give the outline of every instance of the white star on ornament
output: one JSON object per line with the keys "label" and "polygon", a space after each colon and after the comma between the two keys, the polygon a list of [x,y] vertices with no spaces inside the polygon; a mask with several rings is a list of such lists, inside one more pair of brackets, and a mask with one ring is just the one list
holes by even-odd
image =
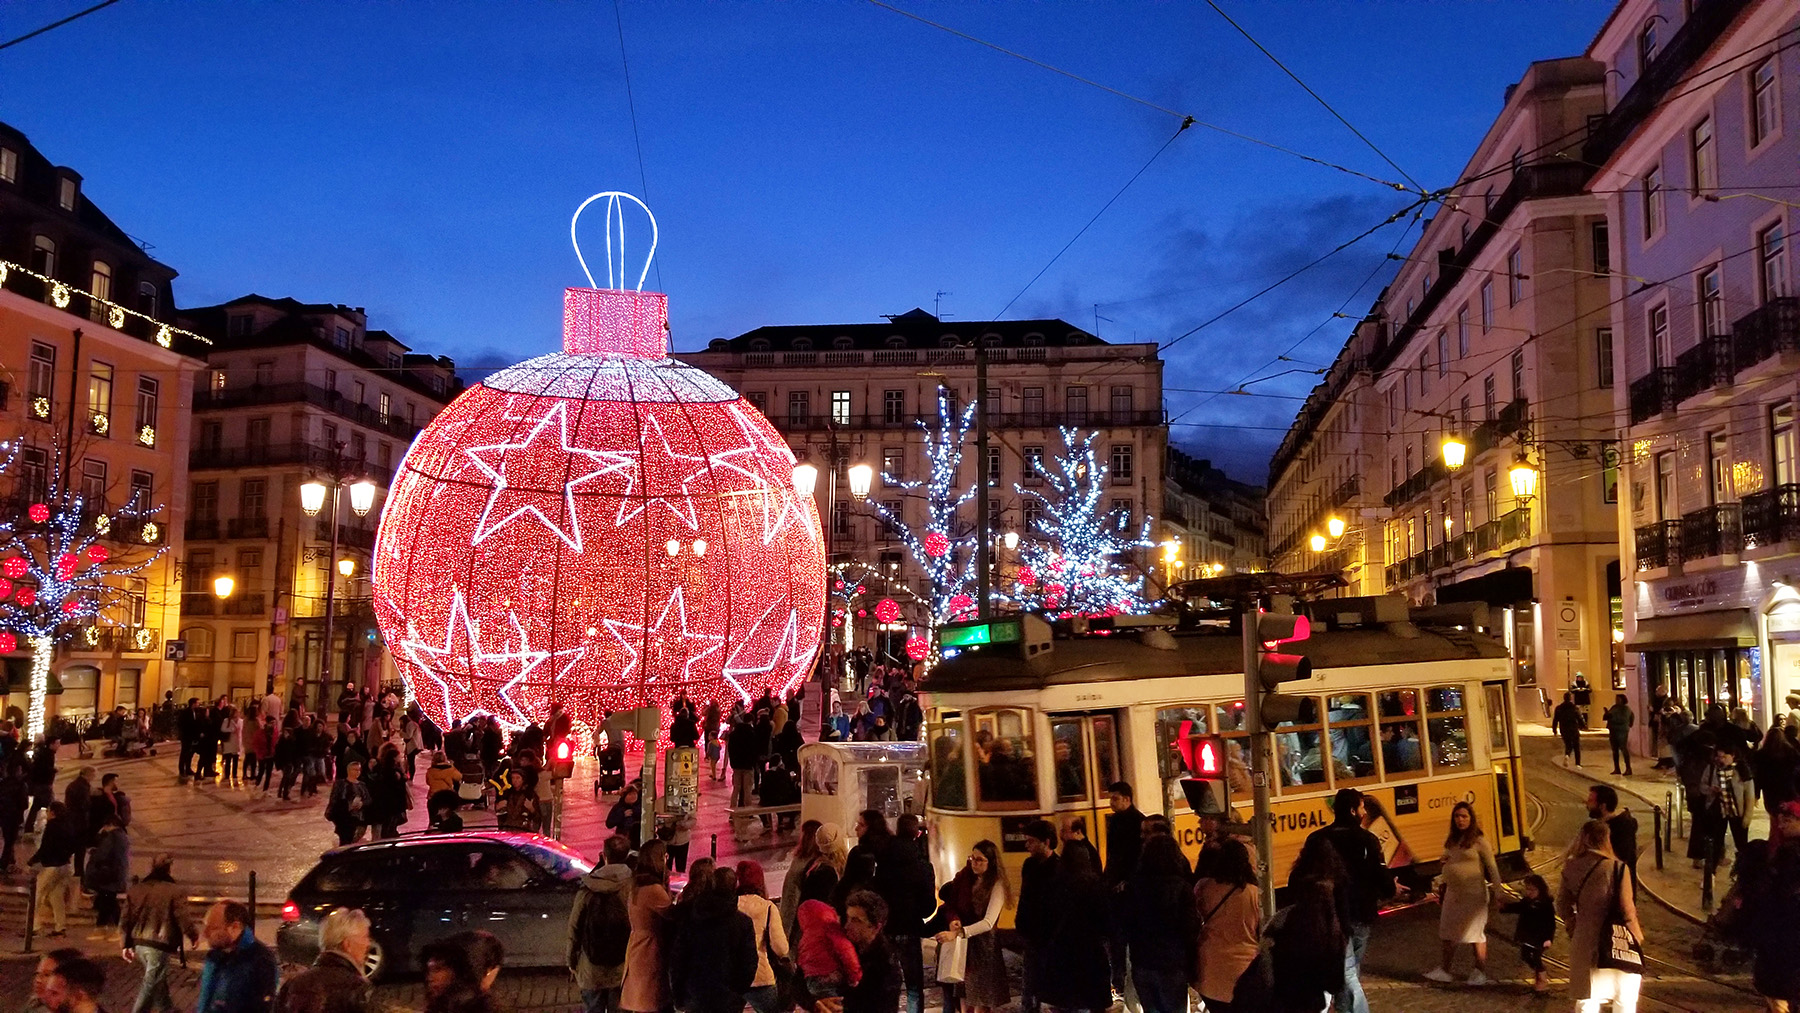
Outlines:
{"label": "white star on ornament", "polygon": [[[700,530],[689,484],[710,472],[708,457],[676,453],[670,444],[662,423],[655,414],[646,415],[642,447],[637,469],[631,474],[614,523],[619,526],[643,513],[651,502],[662,503],[674,517],[687,525],[690,530]],[[673,461],[699,465],[675,481],[680,486],[682,502],[678,505],[671,496],[633,496],[640,479],[648,488],[647,462],[659,445],[661,454]],[[655,432],[654,443],[649,433],[652,428]],[[677,465],[672,470],[682,472],[682,466]]]}
{"label": "white star on ornament", "polygon": [[790,608],[772,650],[768,653],[766,663],[758,664],[742,660],[742,656],[754,646],[758,646],[766,635],[763,631],[778,607],[779,603],[770,606],[758,619],[729,658],[723,670],[723,676],[748,700],[747,692],[737,677],[772,672],[779,666],[800,661],[810,653],[801,648],[797,609]]}
{"label": "white star on ornament", "polygon": [[[598,477],[630,468],[635,455],[609,450],[591,450],[569,444],[566,403],[558,400],[520,442],[466,448],[465,454],[495,483],[470,543],[477,545],[515,519],[529,513],[579,555],[584,549],[573,493],[574,487]],[[554,439],[564,458],[557,464],[563,479],[559,490],[518,488],[509,483],[508,468],[515,464],[514,451],[524,452],[515,461],[525,469],[541,469],[547,466],[549,447],[533,449],[554,422],[557,429]],[[542,505],[545,500],[560,500],[567,530],[547,513]],[[587,458],[591,468],[575,460],[577,456]],[[502,514],[497,521],[492,519],[497,512]],[[491,464],[483,455],[494,457]]]}
{"label": "white star on ornament", "polygon": [[[754,473],[744,468],[731,465],[732,470],[751,476],[758,492],[758,498],[763,514],[762,544],[770,545],[790,519],[801,528],[805,528],[802,500],[779,476],[773,483],[763,468],[758,467]],[[762,433],[747,419],[739,406],[733,405],[729,411],[741,435],[751,446],[738,451],[753,454],[760,460],[760,447],[765,441]],[[792,455],[788,451],[788,463],[792,465]],[[786,451],[785,444],[779,448]]]}
{"label": "white star on ornament", "polygon": [[[647,627],[608,618],[603,620],[604,625],[631,657],[619,676],[620,682],[629,682],[642,660],[642,653],[626,635],[626,631],[635,633],[648,642],[652,662],[661,661],[664,651],[674,652],[675,658],[682,661],[682,682],[692,682],[691,668],[698,662],[717,652],[723,647],[724,636],[693,632],[689,629],[683,588],[677,587],[653,624]],[[669,627],[672,615],[675,621],[673,630]],[[693,643],[700,645],[696,650]]]}
{"label": "white star on ornament", "polygon": [[[436,683],[443,695],[446,715],[453,720],[463,716],[454,705],[453,693],[463,693],[474,703],[474,676],[487,664],[497,662],[522,664],[520,678],[550,656],[549,652],[527,649],[522,637],[518,651],[485,652],[481,651],[478,625],[468,611],[463,591],[454,589],[442,648],[418,639],[419,635],[414,623],[408,622],[408,638],[400,642],[401,651],[423,675]],[[462,686],[454,687],[444,676],[457,674],[451,666],[462,668]],[[462,633],[461,645],[457,644],[459,628]]]}
{"label": "white star on ornament", "polygon": [[[567,656],[569,660],[556,671],[555,681],[563,681],[586,654],[586,646],[580,646],[555,652],[533,651],[529,648],[528,636],[515,612],[508,618],[518,634],[521,654],[532,655],[533,659],[522,667],[518,675],[501,686],[497,692],[498,698],[511,708],[518,719],[516,726],[522,728],[533,720],[510,692],[546,660],[555,665],[557,659]],[[502,719],[503,723],[512,724]]]}

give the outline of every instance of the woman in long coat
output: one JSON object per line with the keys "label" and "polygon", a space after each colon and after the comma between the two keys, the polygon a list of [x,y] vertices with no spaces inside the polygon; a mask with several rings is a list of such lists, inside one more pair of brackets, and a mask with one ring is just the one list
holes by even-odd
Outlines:
{"label": "woman in long coat", "polygon": [[1607,823],[1596,820],[1583,825],[1563,872],[1557,903],[1558,913],[1569,927],[1569,994],[1576,997],[1579,1013],[1598,1013],[1603,1002],[1612,1001],[1615,1009],[1634,1010],[1642,975],[1593,966],[1615,899],[1627,927],[1640,946],[1644,937],[1638,921],[1629,873],[1613,853]]}
{"label": "woman in long coat", "polygon": [[1464,944],[1473,946],[1475,967],[1468,979],[1469,984],[1483,985],[1492,981],[1485,973],[1487,961],[1486,925],[1494,891],[1502,881],[1491,847],[1486,840],[1469,802],[1457,802],[1451,811],[1449,832],[1441,861],[1438,882],[1441,907],[1439,933],[1442,951],[1440,965],[1425,975],[1428,979],[1446,982],[1452,980],[1449,969],[1458,947]]}
{"label": "woman in long coat", "polygon": [[629,908],[630,931],[625,958],[625,971],[619,1002],[620,1008],[638,1013],[659,1013],[671,1007],[668,955],[670,929],[673,919],[673,901],[666,888],[665,856],[659,842],[653,842],[641,852]]}
{"label": "woman in long coat", "polygon": [[1260,888],[1247,846],[1234,838],[1225,838],[1212,856],[1206,872],[1195,884],[1196,911],[1200,920],[1196,990],[1205,1001],[1207,1010],[1228,1013],[1232,1008],[1238,983],[1260,953]]}

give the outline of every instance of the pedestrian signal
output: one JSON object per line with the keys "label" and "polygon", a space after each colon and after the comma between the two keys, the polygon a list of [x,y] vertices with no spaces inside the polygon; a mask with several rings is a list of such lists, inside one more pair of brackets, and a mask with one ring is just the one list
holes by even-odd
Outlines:
{"label": "pedestrian signal", "polygon": [[573,747],[571,741],[566,738],[558,738],[552,748],[552,758],[551,771],[553,777],[563,779],[571,777],[573,772]]}

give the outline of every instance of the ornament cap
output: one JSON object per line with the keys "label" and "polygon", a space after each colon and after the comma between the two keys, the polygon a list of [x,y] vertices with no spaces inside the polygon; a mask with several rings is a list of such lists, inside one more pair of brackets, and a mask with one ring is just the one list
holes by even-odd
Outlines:
{"label": "ornament cap", "polygon": [[667,357],[669,343],[667,297],[665,293],[571,287],[565,289],[563,348],[569,354],[607,354],[656,359]]}

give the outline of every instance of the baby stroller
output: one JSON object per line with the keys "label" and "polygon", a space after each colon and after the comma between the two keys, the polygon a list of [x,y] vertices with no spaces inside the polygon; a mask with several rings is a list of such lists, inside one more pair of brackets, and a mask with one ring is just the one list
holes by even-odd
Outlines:
{"label": "baby stroller", "polygon": [[597,749],[597,771],[594,783],[593,793],[596,801],[602,793],[613,794],[622,792],[625,786],[624,752],[621,746],[610,744]]}
{"label": "baby stroller", "polygon": [[457,761],[456,765],[461,778],[456,787],[456,796],[461,803],[479,808],[487,808],[485,774],[479,759],[465,757]]}

